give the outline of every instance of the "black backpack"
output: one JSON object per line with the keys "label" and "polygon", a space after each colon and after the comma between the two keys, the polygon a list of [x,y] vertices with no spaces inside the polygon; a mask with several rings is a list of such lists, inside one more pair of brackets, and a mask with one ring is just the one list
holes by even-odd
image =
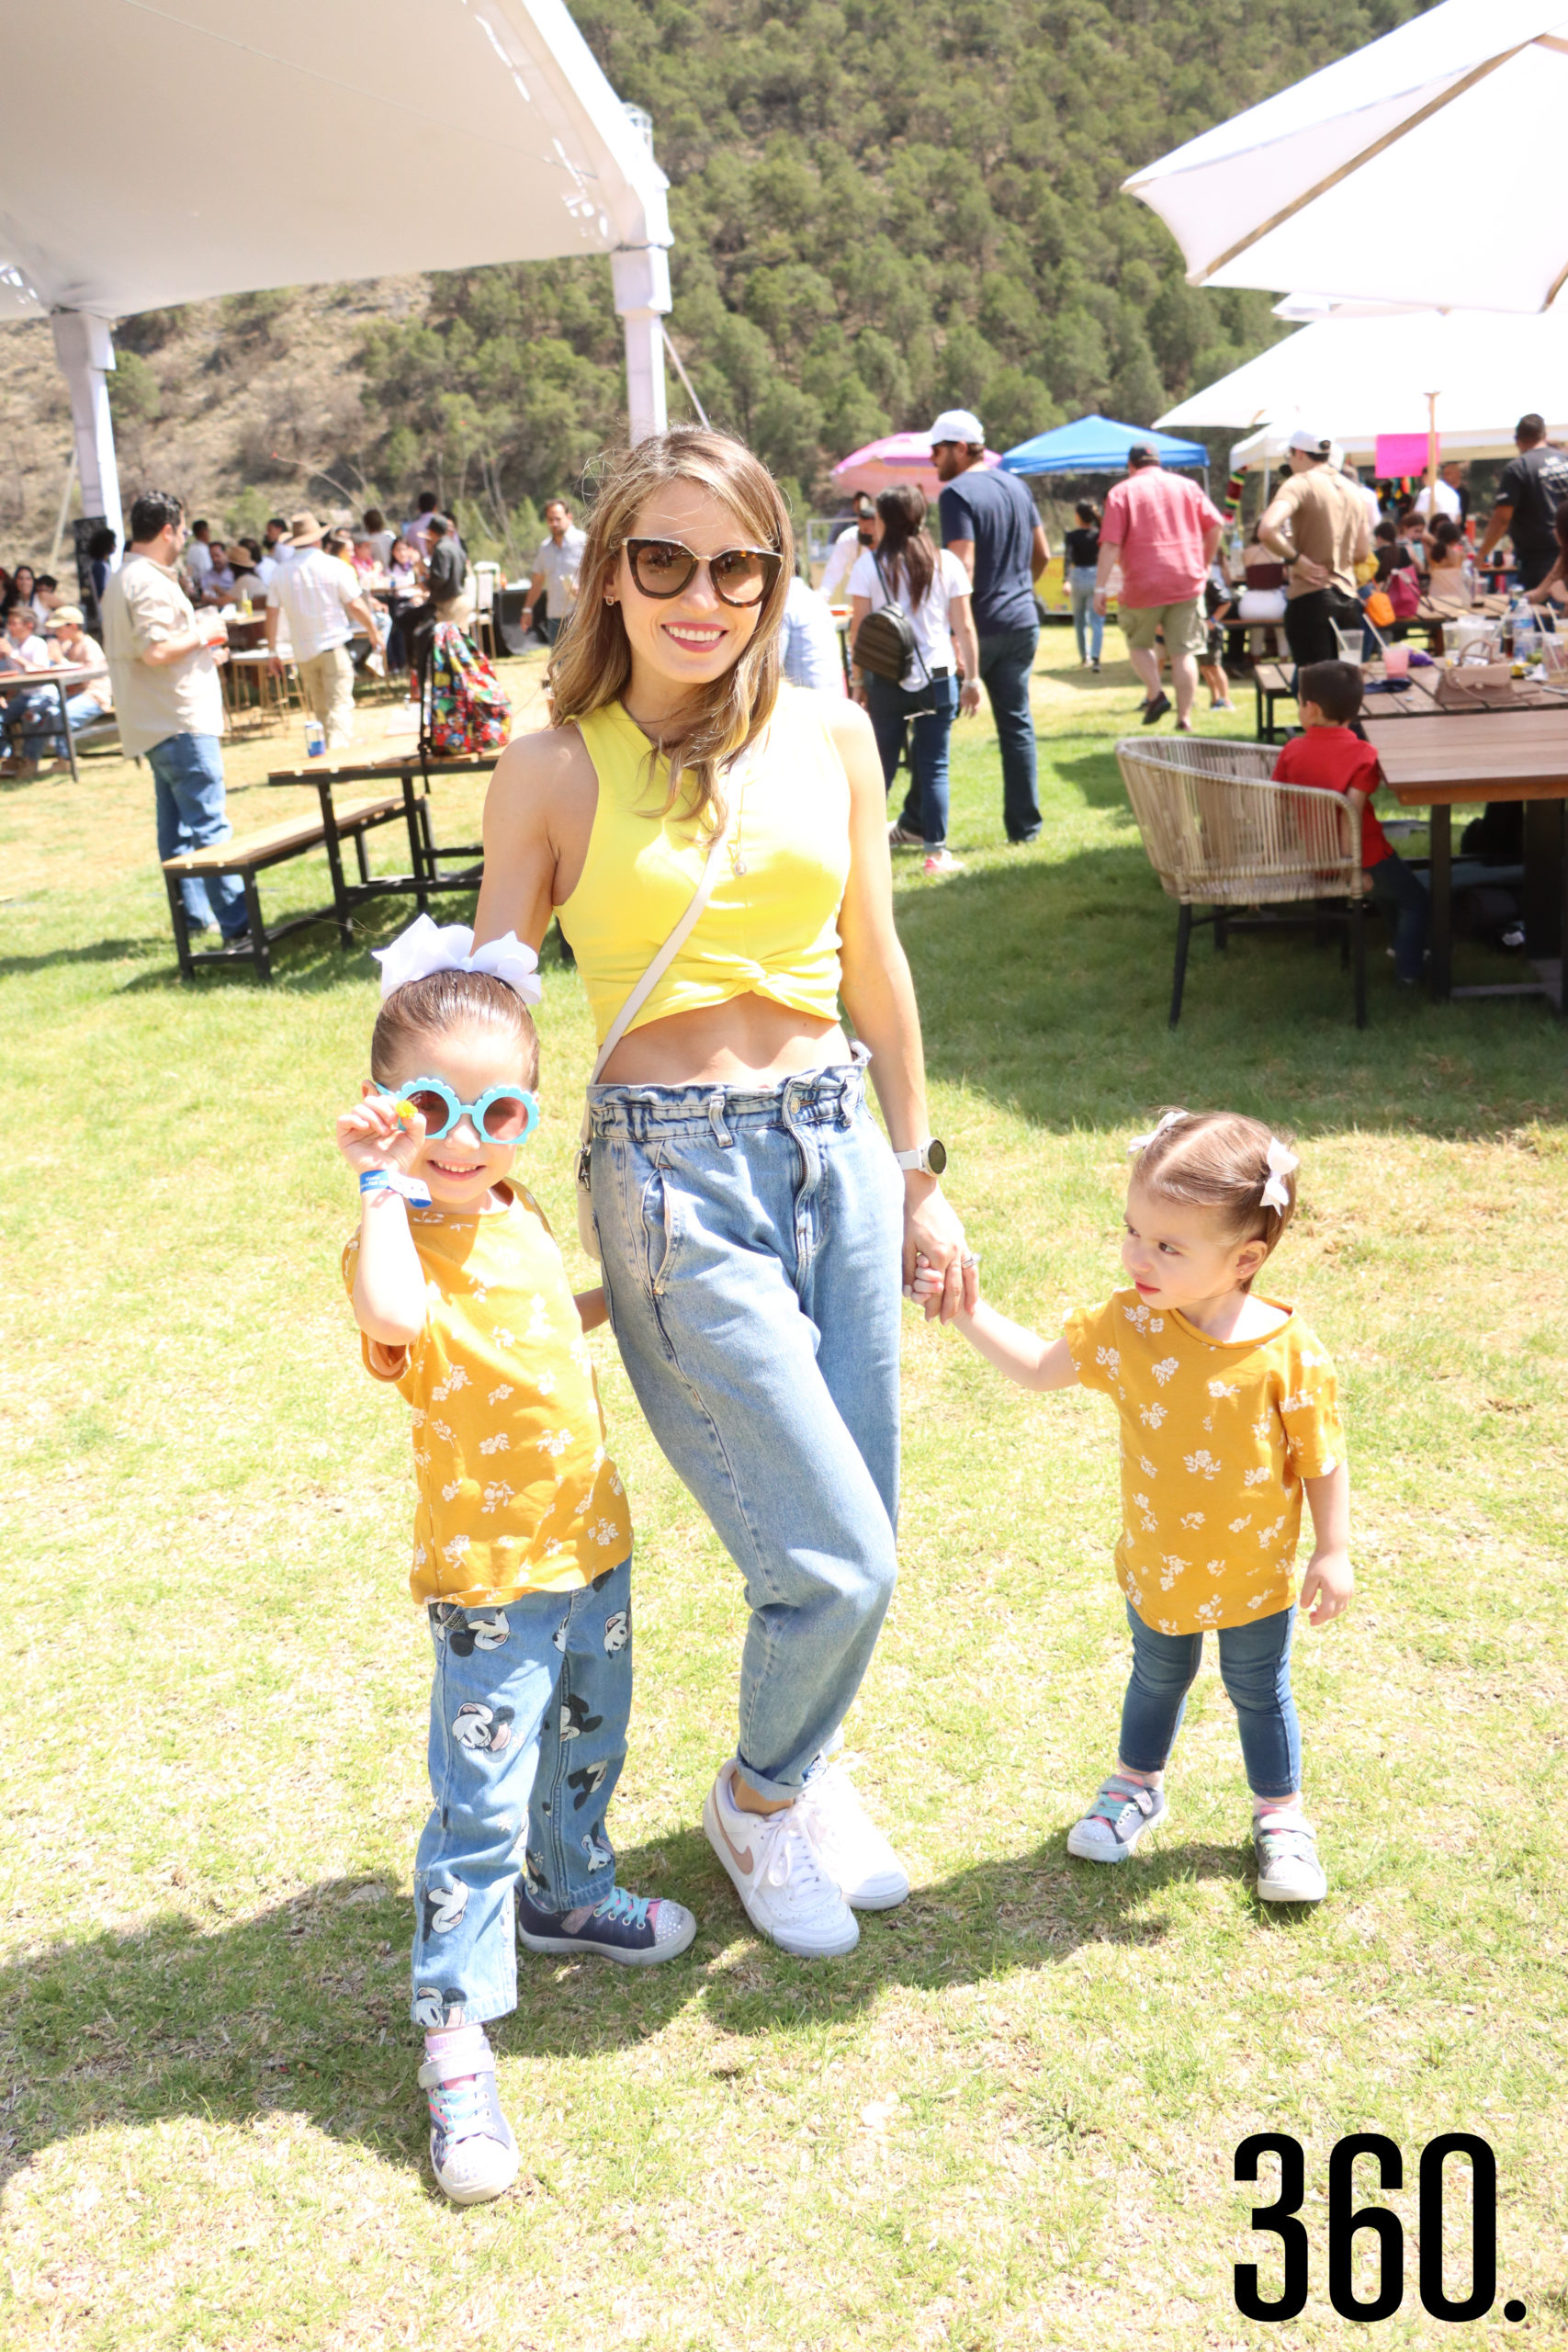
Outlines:
{"label": "black backpack", "polygon": [[878,554],[873,560],[888,602],[863,618],[852,650],[855,665],[874,675],[895,684],[900,683],[910,662],[919,660],[923,672],[926,666],[919,654],[913,623],[895,599]]}

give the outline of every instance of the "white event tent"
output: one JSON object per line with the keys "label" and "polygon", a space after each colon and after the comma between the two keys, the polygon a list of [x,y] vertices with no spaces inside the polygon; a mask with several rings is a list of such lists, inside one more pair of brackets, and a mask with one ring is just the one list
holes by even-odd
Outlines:
{"label": "white event tent", "polygon": [[1181,246],[1190,284],[1274,289],[1330,287],[1338,297],[1508,312],[1547,310],[1568,280],[1568,232],[1555,162],[1568,94],[1568,0],[1442,0],[1384,36],[1135,172],[1122,185],[1161,215]]}
{"label": "white event tent", "polygon": [[[625,342],[632,438],[664,429],[663,316],[671,310],[667,181],[653,159],[647,119],[630,119],[559,0],[262,0],[243,10],[218,0],[76,0],[67,14],[33,6],[9,11],[4,47],[8,104],[0,210],[0,320],[48,315],[71,394],[85,512],[123,531],[107,391],[114,318],[231,292],[582,254],[608,253]],[[236,137],[252,161],[233,162]]]}
{"label": "white event tent", "polygon": [[1351,458],[1371,459],[1379,434],[1426,435],[1434,422],[1444,458],[1512,456],[1514,425],[1522,412],[1540,411],[1552,433],[1568,429],[1568,300],[1540,314],[1390,311],[1368,314],[1338,311],[1298,330],[1236,370],[1176,405],[1156,421],[1162,429],[1174,431],[1236,429],[1247,435],[1231,452],[1233,466],[1276,464],[1296,425],[1305,425],[1337,441]]}

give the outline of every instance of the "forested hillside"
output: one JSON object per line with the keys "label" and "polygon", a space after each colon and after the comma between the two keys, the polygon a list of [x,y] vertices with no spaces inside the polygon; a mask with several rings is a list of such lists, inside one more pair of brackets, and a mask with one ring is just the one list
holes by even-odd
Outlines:
{"label": "forested hillside", "polygon": [[[1089,407],[1146,423],[1175,397],[1247,357],[1277,334],[1267,295],[1205,295],[1186,288],[1175,245],[1152,212],[1117,191],[1134,166],[1415,13],[1408,0],[1292,0],[1267,12],[1235,0],[579,0],[573,12],[618,93],[652,113],[658,155],[673,182],[675,339],[709,415],[745,435],[777,472],[812,496],[833,459],[881,431],[922,423],[948,401],[976,407],[998,447]],[[434,281],[430,320],[373,335],[368,365],[397,432],[395,469],[439,437],[459,465],[469,443],[497,486],[544,491],[577,468],[611,427],[620,398],[617,338],[602,266],[466,273]]]}
{"label": "forested hillside", "polygon": [[[1202,295],[1185,287],[1177,250],[1155,215],[1118,191],[1131,168],[1415,13],[1412,0],[1288,0],[1268,11],[1231,0],[575,0],[576,17],[621,96],[652,113],[657,154],[672,180],[674,338],[709,415],[750,439],[804,505],[822,501],[831,462],[880,430],[927,424],[939,404],[976,407],[998,447],[1090,407],[1146,423],[1174,398],[1260,348],[1278,332],[1266,294]],[[421,479],[433,481],[479,545],[525,544],[539,503],[624,430],[620,336],[604,259],[497,267],[378,286],[276,291],[122,322],[113,401],[132,471],[161,476],[234,527],[295,495],[402,498]],[[51,526],[68,443],[67,413],[41,326],[0,335],[0,420],[10,429],[13,479],[0,482],[0,525],[14,546]],[[691,413],[672,377],[671,413]]]}

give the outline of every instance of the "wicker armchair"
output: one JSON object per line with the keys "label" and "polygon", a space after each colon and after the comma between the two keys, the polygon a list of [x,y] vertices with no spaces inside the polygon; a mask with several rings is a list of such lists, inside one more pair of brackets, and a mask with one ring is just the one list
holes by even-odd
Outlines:
{"label": "wicker armchair", "polygon": [[1299,921],[1341,925],[1346,959],[1353,963],[1356,1025],[1366,1026],[1365,902],[1359,821],[1344,797],[1332,791],[1272,783],[1273,747],[1260,744],[1136,738],[1119,741],[1115,752],[1147,855],[1166,892],[1179,903],[1170,1026],[1179,1020],[1190,933],[1195,923],[1213,922],[1218,949],[1226,946],[1228,928],[1255,928],[1292,919],[1229,910],[1310,903],[1314,910]]}

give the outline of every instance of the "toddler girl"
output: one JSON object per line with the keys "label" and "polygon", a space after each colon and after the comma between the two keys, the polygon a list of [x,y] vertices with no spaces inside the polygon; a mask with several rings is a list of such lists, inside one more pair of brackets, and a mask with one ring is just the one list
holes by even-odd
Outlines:
{"label": "toddler girl", "polygon": [[[1353,1588],[1348,1545],[1348,1482],[1332,1363],[1293,1308],[1253,1294],[1252,1285],[1294,1212],[1296,1156],[1284,1137],[1237,1114],[1175,1111],[1134,1144],[1122,1257],[1131,1283],[1100,1307],[1069,1312],[1062,1339],[1050,1343],[981,1305],[955,1319],[967,1340],[998,1368],[1027,1388],[1093,1387],[1115,1398],[1120,1418],[1123,1526],[1114,1558],[1133,1637],[1133,1669],[1123,1705],[1118,1764],[1068,1838],[1068,1851],[1084,1860],[1119,1863],[1168,1809],[1162,1779],[1209,1628],[1217,1631],[1222,1678],[1235,1705],[1253,1804],[1258,1894],[1277,1902],[1319,1901],[1327,1886],[1301,1804],[1300,1732],[1289,1680],[1294,1560],[1304,1490],[1316,1538],[1299,1598],[1317,1626],[1340,1614]],[[935,1286],[919,1262],[916,1297]]]}
{"label": "toddler girl", "polygon": [[422,918],[381,956],[383,999],[360,1102],[337,1120],[337,1143],[360,1181],[361,1223],[343,1259],[367,1371],[398,1387],[412,1405],[418,1498],[410,1586],[427,1611],[434,1655],[428,1754],[434,1804],[415,1858],[412,2016],[424,2036],[433,2167],[445,2193],[462,2205],[500,2195],[517,2175],[517,2145],[499,2106],[485,2023],[515,2007],[513,1926],[528,1949],[648,1963],[671,1959],[691,1944],[695,1923],[682,1905],[619,1890],[604,1817],[623,1761],[631,1690],[630,1523],[623,1486],[609,1457],[584,1331],[606,1318],[602,1290],[572,1298],[548,1225],[510,1170],[537,1122],[535,955],[510,935],[471,955],[472,933]]}

